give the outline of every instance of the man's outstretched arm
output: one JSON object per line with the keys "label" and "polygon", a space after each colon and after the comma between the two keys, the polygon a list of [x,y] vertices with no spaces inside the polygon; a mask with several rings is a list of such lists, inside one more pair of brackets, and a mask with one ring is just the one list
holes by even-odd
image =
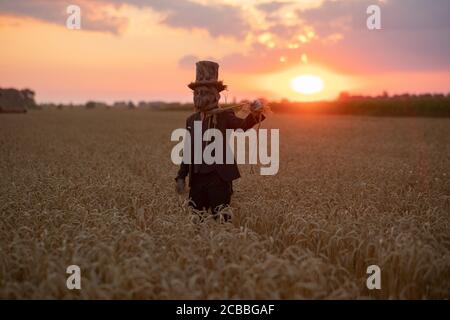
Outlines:
{"label": "man's outstretched arm", "polygon": [[227,112],[227,128],[232,129],[242,129],[245,131],[251,128],[256,124],[262,121],[266,118],[265,117],[262,113],[256,112],[252,112],[244,119],[240,118],[235,115],[234,111],[230,110],[228,111]]}

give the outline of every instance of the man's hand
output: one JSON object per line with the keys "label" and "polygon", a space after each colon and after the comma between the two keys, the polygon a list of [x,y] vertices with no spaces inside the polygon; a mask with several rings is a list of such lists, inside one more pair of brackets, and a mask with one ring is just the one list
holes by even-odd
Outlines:
{"label": "man's hand", "polygon": [[255,115],[259,115],[263,110],[263,103],[259,100],[255,100],[251,103],[250,104],[250,109],[252,114]]}
{"label": "man's hand", "polygon": [[185,180],[180,178],[176,180],[176,185],[175,189],[178,194],[182,194],[185,188]]}

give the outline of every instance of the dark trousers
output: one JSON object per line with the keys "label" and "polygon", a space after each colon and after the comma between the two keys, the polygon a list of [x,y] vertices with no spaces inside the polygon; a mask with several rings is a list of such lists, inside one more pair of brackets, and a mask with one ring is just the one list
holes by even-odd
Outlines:
{"label": "dark trousers", "polygon": [[198,210],[207,210],[211,209],[213,214],[217,213],[219,209],[230,204],[232,189],[232,182],[225,181],[220,177],[216,171],[204,174],[194,174],[189,194],[191,201],[191,206]]}

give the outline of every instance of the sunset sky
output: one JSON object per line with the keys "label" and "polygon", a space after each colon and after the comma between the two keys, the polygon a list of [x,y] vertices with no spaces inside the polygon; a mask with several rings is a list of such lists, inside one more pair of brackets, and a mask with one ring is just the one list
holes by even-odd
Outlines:
{"label": "sunset sky", "polygon": [[[36,91],[36,99],[40,102],[70,102],[131,100],[135,102],[143,100],[190,101],[193,95],[186,85],[195,78],[195,62],[204,59],[220,62],[219,76],[228,86],[228,90],[222,94],[223,100],[263,97],[271,99],[308,100],[333,99],[342,91],[358,94],[377,95],[385,90],[390,93],[450,92],[450,1],[446,0],[337,0],[271,1],[241,0],[31,0],[0,0],[0,87],[30,88]],[[305,75],[321,80],[323,87],[316,93],[296,91],[293,79]],[[368,30],[366,26],[366,9],[371,3],[381,6],[381,30]],[[81,30],[66,29],[66,7],[74,3],[81,7]]]}

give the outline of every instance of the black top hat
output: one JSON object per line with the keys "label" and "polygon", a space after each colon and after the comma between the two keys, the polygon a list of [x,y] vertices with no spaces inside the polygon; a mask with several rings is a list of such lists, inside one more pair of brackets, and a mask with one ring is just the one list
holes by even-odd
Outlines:
{"label": "black top hat", "polygon": [[227,87],[222,81],[218,81],[218,72],[219,64],[215,62],[211,61],[198,61],[196,64],[196,78],[195,82],[192,82],[187,86],[193,90],[199,86],[213,86],[217,88],[219,92],[223,91]]}

